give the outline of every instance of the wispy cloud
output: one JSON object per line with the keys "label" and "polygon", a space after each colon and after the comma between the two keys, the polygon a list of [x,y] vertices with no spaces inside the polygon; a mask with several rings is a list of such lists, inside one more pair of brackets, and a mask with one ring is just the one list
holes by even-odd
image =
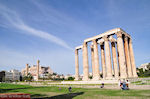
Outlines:
{"label": "wispy cloud", "polygon": [[[8,7],[5,6],[0,4],[0,15],[4,17],[5,21],[5,25],[10,26],[16,27],[15,28],[23,31],[23,33],[33,35],[44,39],[59,45],[68,49],[72,50],[72,48],[63,40],[62,39],[50,34],[50,33],[34,28],[26,24],[21,18],[17,12],[13,10],[8,8]],[[1,22],[0,24],[3,25]]]}

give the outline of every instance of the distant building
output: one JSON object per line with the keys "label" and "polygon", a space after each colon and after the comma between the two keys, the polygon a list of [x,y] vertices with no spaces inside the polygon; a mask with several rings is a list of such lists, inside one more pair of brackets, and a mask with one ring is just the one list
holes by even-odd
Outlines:
{"label": "distant building", "polygon": [[150,63],[144,63],[146,64],[142,64],[137,68],[139,69],[143,69],[143,71],[148,70],[150,69]]}
{"label": "distant building", "polygon": [[9,71],[5,71],[5,81],[13,81],[13,73]]}
{"label": "distant building", "polygon": [[[37,80],[37,65],[33,65],[33,66],[28,66],[28,69],[27,69],[27,67],[23,69],[22,69],[21,74],[22,74],[22,76],[26,76],[27,72],[30,73],[32,75],[34,80]],[[39,78],[47,78],[47,75],[46,74],[53,74],[53,72],[52,69],[50,67],[39,66]],[[28,71],[27,71],[28,70]]]}
{"label": "distant building", "polygon": [[21,74],[20,74],[19,70],[18,70],[12,69],[14,70],[6,71],[1,71],[0,74],[0,82],[3,81],[19,81],[20,79]]}
{"label": "distant building", "polygon": [[13,77],[13,81],[20,80],[21,73],[18,71],[20,70],[16,70],[14,69],[9,71],[12,73]]}

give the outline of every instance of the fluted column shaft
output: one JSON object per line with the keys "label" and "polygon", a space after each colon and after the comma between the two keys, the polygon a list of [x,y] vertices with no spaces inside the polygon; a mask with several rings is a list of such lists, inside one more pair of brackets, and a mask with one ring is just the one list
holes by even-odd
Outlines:
{"label": "fluted column shaft", "polygon": [[123,45],[122,33],[120,32],[118,32],[117,35],[117,39],[118,49],[119,59],[120,73],[120,78],[127,78],[126,65],[125,57],[124,50],[124,45],[123,47],[124,43]]}
{"label": "fluted column shaft", "polygon": [[101,59],[102,69],[103,79],[107,78],[106,77],[106,69],[105,58],[104,45],[105,44],[100,44],[101,52]]}
{"label": "fluted column shaft", "polygon": [[95,71],[93,78],[93,80],[99,80],[100,78],[99,64],[99,60],[98,47],[96,40],[91,40],[93,41],[94,53],[94,66],[95,68],[94,73]]}
{"label": "fluted column shaft", "polygon": [[114,70],[114,74],[115,78],[118,78],[119,76],[118,67],[116,53],[115,42],[113,40],[111,43],[112,48],[112,52],[113,62]]}
{"label": "fluted column shaft", "polygon": [[136,67],[135,62],[133,49],[132,45],[132,41],[130,37],[129,43],[129,47],[130,55],[131,63],[132,67],[133,77],[138,77],[136,70]]}
{"label": "fluted column shaft", "polygon": [[131,78],[132,76],[132,70],[130,58],[129,48],[128,41],[128,37],[126,35],[124,39],[125,45],[124,43],[125,51],[126,61],[127,65],[127,69],[128,77]]}
{"label": "fluted column shaft", "polygon": [[26,64],[26,76],[28,76],[29,68],[28,64]]}
{"label": "fluted column shaft", "polygon": [[39,78],[39,63],[40,61],[38,59],[37,64],[37,81]]}
{"label": "fluted column shaft", "polygon": [[106,71],[107,75],[106,79],[112,79],[112,69],[111,58],[110,49],[109,42],[107,37],[104,37],[105,42],[104,40],[105,44],[105,52],[106,58],[105,56],[106,60],[106,69],[107,73]]}
{"label": "fluted column shaft", "polygon": [[93,73],[95,73],[94,69],[95,71],[94,62],[94,49],[92,44],[91,47],[91,57],[92,69],[92,76],[96,75]]}
{"label": "fluted column shaft", "polygon": [[88,54],[87,43],[85,41],[83,44],[83,80],[85,81],[89,80],[88,75],[89,77],[89,69],[88,58]]}
{"label": "fluted column shaft", "polygon": [[75,80],[79,80],[79,65],[78,54],[78,50],[76,48],[75,53]]}

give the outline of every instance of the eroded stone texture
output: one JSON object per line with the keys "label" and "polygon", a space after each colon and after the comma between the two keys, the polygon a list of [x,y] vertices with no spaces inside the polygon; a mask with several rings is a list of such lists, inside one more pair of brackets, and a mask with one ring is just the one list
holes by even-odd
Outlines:
{"label": "eroded stone texture", "polygon": [[88,78],[89,74],[89,69],[88,58],[88,54],[87,43],[85,41],[83,44],[83,80],[87,81],[88,79],[89,81],[89,76]]}
{"label": "eroded stone texture", "polygon": [[95,69],[94,72],[95,72],[93,76],[93,80],[99,80],[100,78],[99,64],[99,60],[98,47],[96,40],[93,40],[93,44],[94,54],[94,65]]}
{"label": "eroded stone texture", "polygon": [[101,61],[102,69],[103,79],[106,79],[106,70],[105,57],[104,47],[104,43],[100,43],[101,53]]}
{"label": "eroded stone texture", "polygon": [[37,81],[39,78],[39,65],[40,61],[38,59],[37,64]]}
{"label": "eroded stone texture", "polygon": [[26,76],[28,76],[29,71],[29,67],[27,63],[26,65]]}
{"label": "eroded stone texture", "polygon": [[116,54],[115,41],[111,41],[112,51],[113,62],[114,70],[114,75],[117,80],[119,76],[118,67]]}
{"label": "eroded stone texture", "polygon": [[127,78],[126,68],[126,64],[124,50],[124,45],[123,47],[124,43],[123,45],[122,33],[120,32],[118,32],[117,35],[117,39],[118,49],[119,59],[120,73],[120,78]]}
{"label": "eroded stone texture", "polygon": [[133,77],[132,72],[132,70],[130,58],[129,48],[128,41],[128,37],[126,35],[124,39],[125,45],[124,43],[125,49],[125,53],[126,59],[127,69],[127,73],[129,78]]}
{"label": "eroded stone texture", "polygon": [[110,50],[109,41],[106,35],[104,38],[103,36],[105,48],[105,52],[106,66],[106,75],[107,73],[106,78],[107,79],[112,79],[112,70],[111,57]]}
{"label": "eroded stone texture", "polygon": [[130,37],[129,43],[129,47],[130,55],[131,63],[132,67],[133,77],[138,77],[136,70],[136,67],[135,62],[133,49],[132,45],[132,41]]}
{"label": "eroded stone texture", "polygon": [[75,80],[79,80],[79,63],[78,54],[78,50],[76,48],[75,53]]}
{"label": "eroded stone texture", "polygon": [[95,71],[94,58],[94,52],[93,45],[91,45],[91,58],[92,70],[92,76],[96,75],[95,74],[94,75]]}

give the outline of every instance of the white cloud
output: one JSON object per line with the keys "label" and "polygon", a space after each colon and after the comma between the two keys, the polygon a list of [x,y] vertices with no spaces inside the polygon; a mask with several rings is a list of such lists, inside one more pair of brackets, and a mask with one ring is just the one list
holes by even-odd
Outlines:
{"label": "white cloud", "polygon": [[[10,26],[12,26],[18,29],[23,31],[23,33],[32,35],[42,38],[46,40],[50,40],[49,41],[59,45],[68,49],[72,50],[72,48],[63,40],[55,36],[50,34],[50,33],[40,30],[34,28],[26,24],[25,23],[19,16],[18,13],[11,9],[10,9],[7,7],[3,5],[0,5],[0,12],[2,13],[0,13],[4,18],[5,16],[5,25]],[[1,23],[0,23],[1,25],[3,24]]]}

